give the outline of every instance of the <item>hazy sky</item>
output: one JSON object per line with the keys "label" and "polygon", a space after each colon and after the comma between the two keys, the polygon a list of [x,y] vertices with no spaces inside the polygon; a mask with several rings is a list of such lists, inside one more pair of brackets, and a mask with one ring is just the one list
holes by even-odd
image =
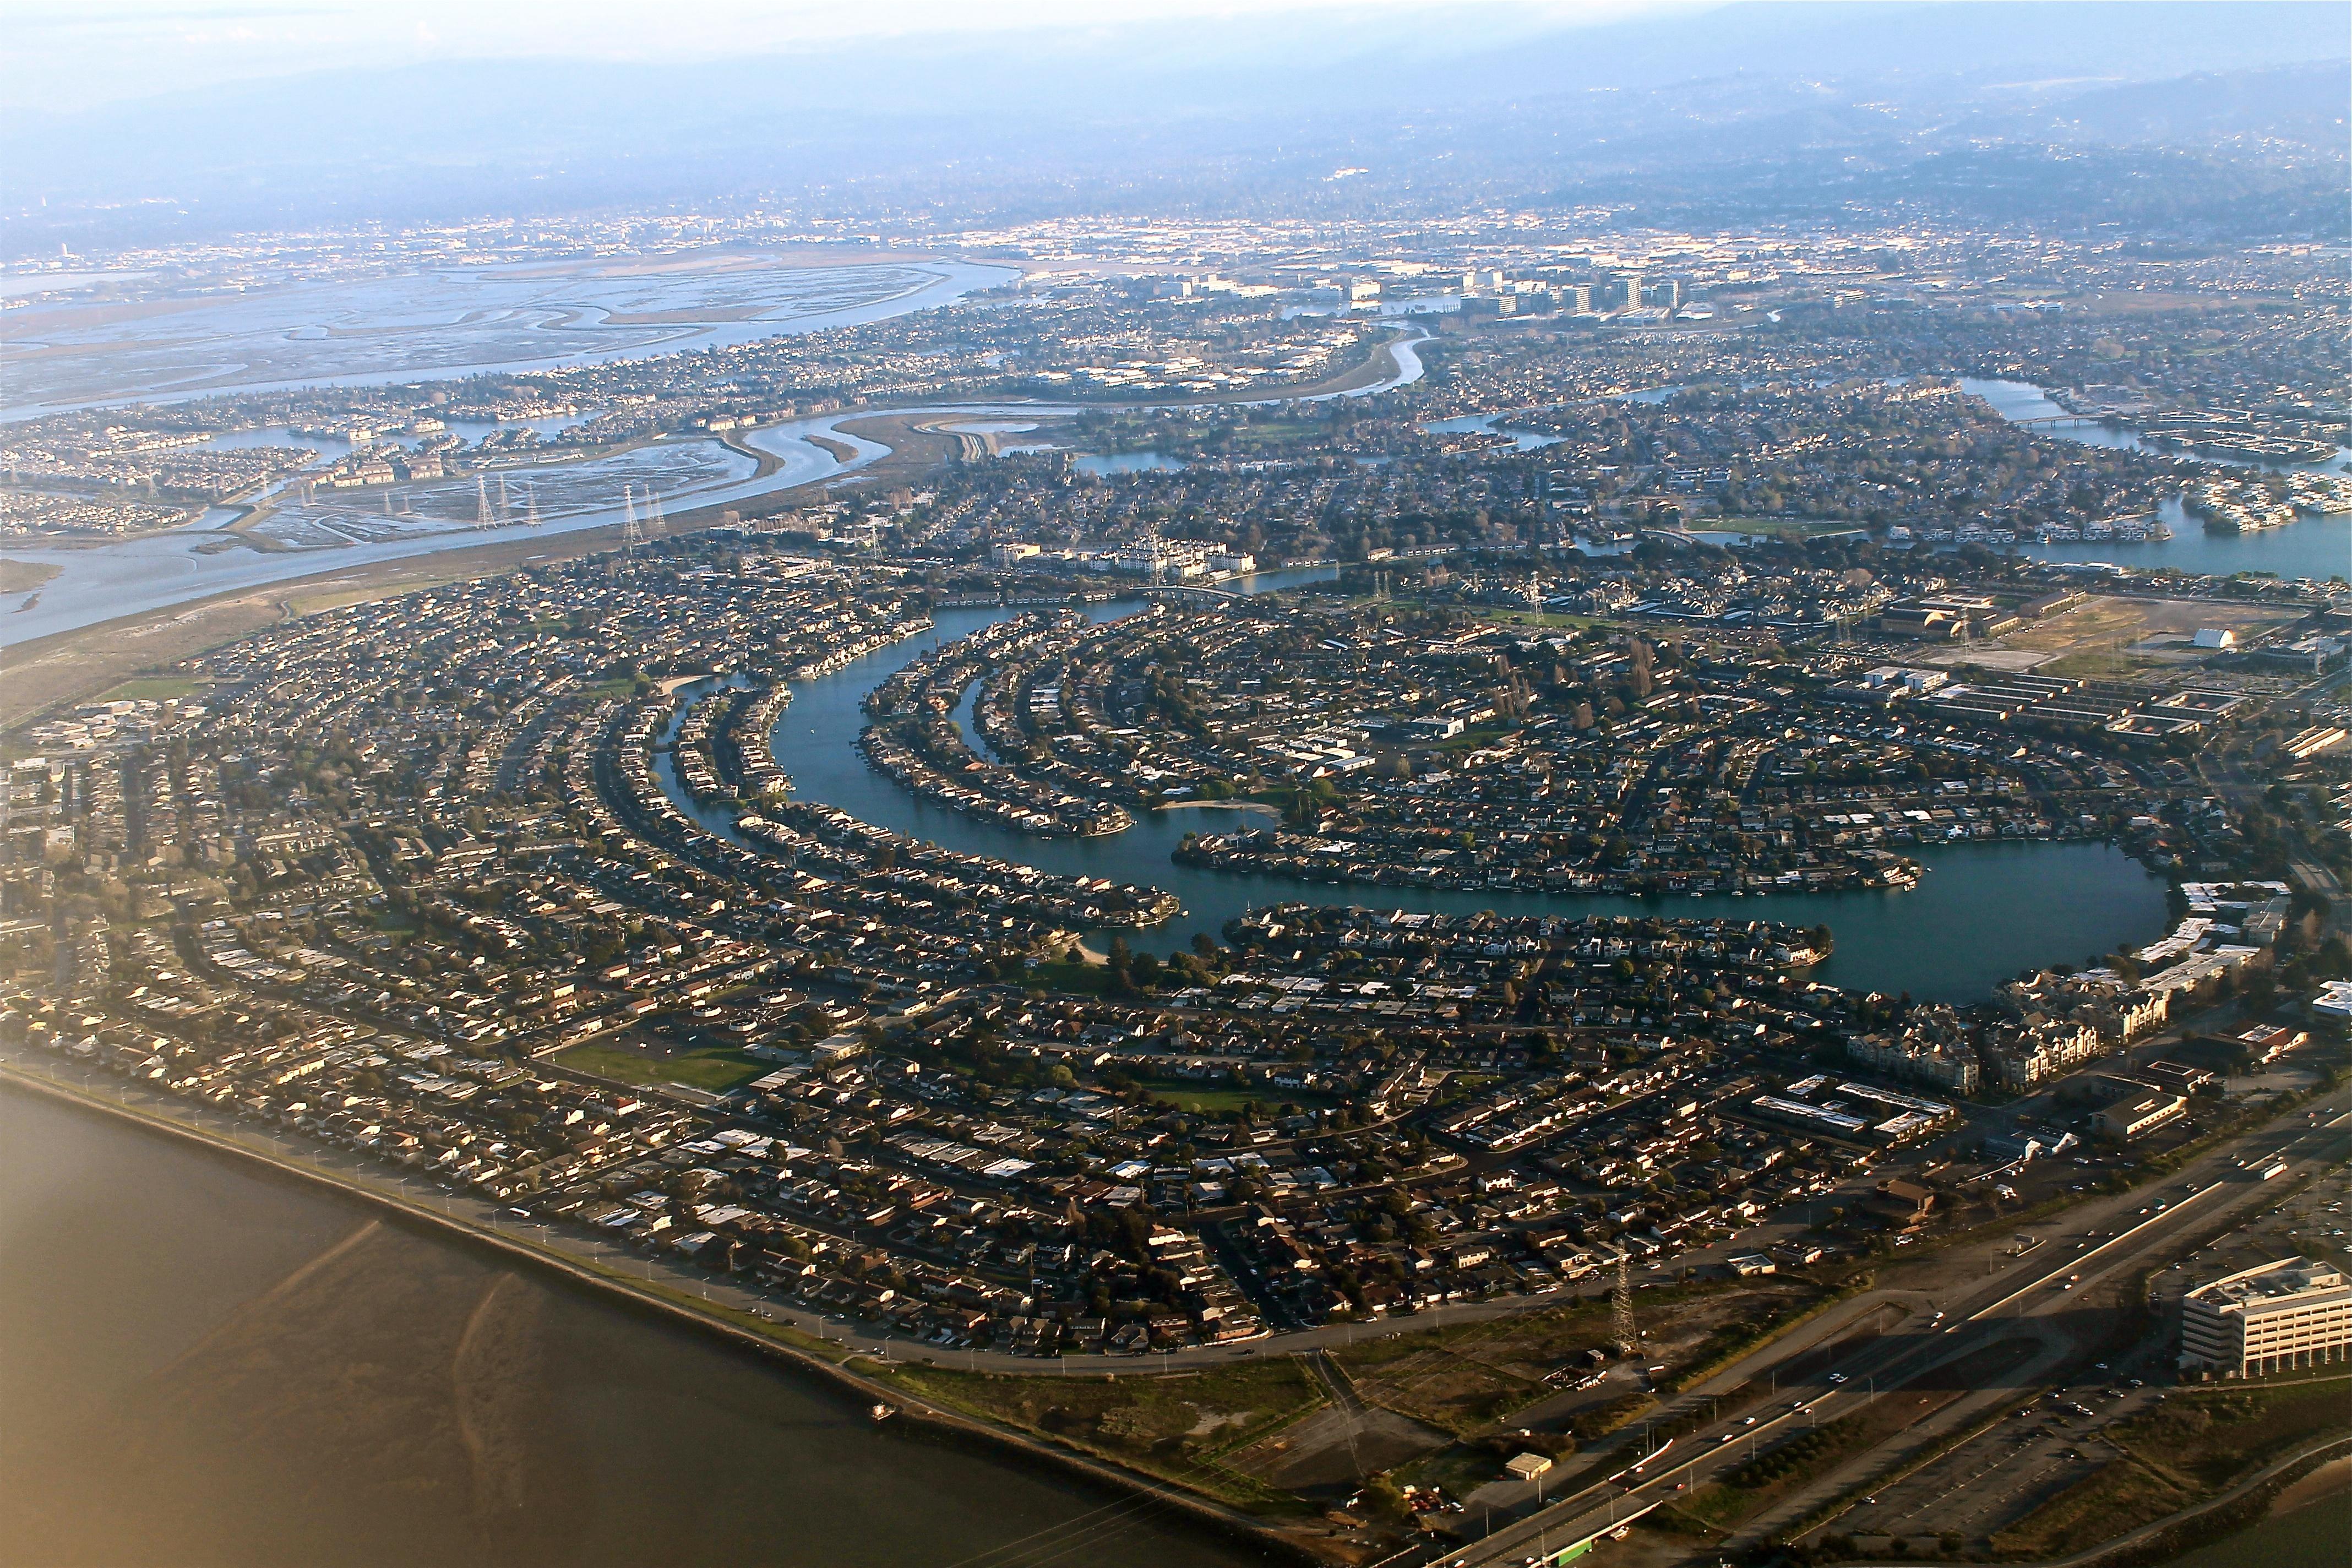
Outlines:
{"label": "hazy sky", "polygon": [[[15,107],[65,109],[244,79],[339,67],[541,55],[664,61],[772,51],[849,37],[1043,27],[1093,27],[1107,21],[1202,20],[1313,13],[1344,27],[1348,14],[1438,9],[1430,0],[1026,0],[975,5],[965,0],[0,0],[0,89]],[[1638,11],[1693,7],[1703,0],[1444,0],[1448,28],[1500,35],[1529,26],[1603,20]]]}

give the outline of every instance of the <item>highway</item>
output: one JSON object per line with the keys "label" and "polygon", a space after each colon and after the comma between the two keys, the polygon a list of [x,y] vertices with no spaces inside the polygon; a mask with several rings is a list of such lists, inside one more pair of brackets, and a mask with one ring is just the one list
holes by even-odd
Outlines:
{"label": "highway", "polygon": [[[1494,1568],[1557,1554],[1733,1468],[1800,1431],[1856,1413],[1881,1395],[1953,1361],[2021,1335],[2036,1342],[2032,1358],[1993,1388],[1976,1391],[1948,1405],[1910,1433],[1912,1448],[1995,1405],[2014,1402],[2079,1354],[2064,1318],[2092,1291],[2179,1252],[2188,1238],[2274,1201],[2299,1178],[2352,1157],[2352,1089],[2279,1118],[2125,1195],[2081,1205],[2068,1219],[2092,1228],[2113,1217],[2130,1221],[2115,1234],[2047,1242],[1972,1284],[1945,1293],[1888,1292],[1889,1298],[1925,1302],[1934,1313],[1915,1312],[1912,1328],[1872,1342],[1835,1366],[1783,1384],[1763,1406],[1704,1426],[1649,1459],[1628,1465],[1468,1546],[1437,1555],[1450,1568]],[[1839,1479],[1834,1471],[1743,1526],[1741,1535],[1757,1535],[1818,1505]],[[1702,1389],[1770,1374],[1811,1350],[1773,1347]],[[2266,1182],[2239,1163],[2260,1168],[2275,1158],[2287,1162],[2285,1174]],[[1695,1390],[1658,1413],[1663,1417],[1693,1408],[1706,1394]],[[1875,1468],[1891,1455],[1866,1456]]]}

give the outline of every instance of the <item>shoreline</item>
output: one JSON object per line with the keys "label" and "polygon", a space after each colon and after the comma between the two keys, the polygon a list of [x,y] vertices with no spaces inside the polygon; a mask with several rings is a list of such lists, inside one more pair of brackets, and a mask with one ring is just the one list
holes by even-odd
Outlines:
{"label": "shoreline", "polygon": [[[21,679],[26,666],[55,656],[86,638],[132,639],[168,626],[184,626],[219,605],[242,602],[272,605],[278,616],[300,613],[292,603],[304,588],[343,578],[356,590],[339,603],[512,570],[534,561],[568,559],[619,546],[624,525],[616,521],[565,528],[482,543],[460,542],[470,530],[451,530],[444,542],[361,563],[322,561],[315,571],[194,592],[162,604],[23,638],[0,647],[0,661]],[[667,520],[674,533],[685,533],[721,524],[730,510],[747,521],[821,500],[843,480],[912,482],[950,460],[953,439],[916,423],[924,416],[970,411],[918,404],[864,405],[824,415],[807,439],[835,464],[832,472],[733,500],[692,500]],[[1360,396],[1413,380],[1405,368],[1412,348],[1427,337],[1398,333],[1346,373],[1276,396],[1061,405],[1057,412],[1077,412],[1080,406],[1144,408],[1195,405],[1252,406],[1297,398],[1312,401]],[[0,724],[13,726],[152,667],[163,668],[236,635],[233,631],[201,646],[142,650],[108,680],[68,682],[0,715]],[[898,437],[886,451],[863,458],[834,432],[856,423]],[[745,441],[713,435],[720,448],[755,457],[765,470],[739,482],[755,485],[782,463]],[[244,527],[266,513],[262,506],[247,503],[225,535],[258,549],[258,541]],[[43,543],[0,543],[0,562],[38,566],[6,553],[11,548],[41,549]],[[165,530],[141,539],[167,538],[185,530]],[[119,542],[93,542],[82,549],[103,550]]]}
{"label": "shoreline", "polygon": [[1301,1563],[1325,1565],[1330,1561],[1238,1510],[1076,1451],[943,1407],[896,1385],[850,1369],[848,1362],[875,1359],[854,1351],[838,1363],[778,1336],[762,1334],[650,1288],[423,1206],[296,1160],[264,1152],[202,1125],[184,1123],[40,1078],[13,1057],[0,1059],[0,1092],[26,1093],[167,1137],[200,1152],[247,1163],[286,1179],[372,1206],[404,1222],[418,1223],[439,1239],[489,1250],[626,1311],[706,1334],[734,1349],[785,1363],[860,1405],[887,1404],[895,1412],[890,1420],[919,1430],[929,1440],[977,1439],[1010,1457],[1044,1461],[1083,1481],[1184,1513],[1194,1525]]}
{"label": "shoreline", "polygon": [[1259,812],[1280,816],[1279,809],[1262,802],[1224,800],[1217,801],[1167,800],[1150,809],[1157,811],[1171,811],[1195,809]]}

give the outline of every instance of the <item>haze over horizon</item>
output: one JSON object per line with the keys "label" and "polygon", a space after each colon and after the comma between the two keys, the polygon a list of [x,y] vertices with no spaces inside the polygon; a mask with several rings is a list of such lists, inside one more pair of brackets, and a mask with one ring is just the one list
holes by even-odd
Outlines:
{"label": "haze over horizon", "polygon": [[[1075,26],[1070,6],[982,27],[928,3],[886,8],[856,30],[813,6],[732,33],[726,8],[659,35],[618,25],[621,7],[593,8],[559,28],[518,32],[507,12],[442,30],[430,5],[398,39],[352,7],[191,11],[173,47],[109,48],[140,12],[36,16],[17,35],[0,151],[16,174],[0,229],[18,257],[322,220],[426,221],[634,202],[757,202],[815,213],[881,210],[971,224],[1087,209],[1253,212],[1274,203],[1345,213],[1434,188],[1503,202],[1747,201],[1763,216],[1798,216],[1828,188],[1944,156],[1979,166],[2012,148],[2059,145],[2175,163],[2180,190],[2252,160],[2322,170],[2316,179],[2210,180],[2225,205],[2236,188],[2273,202],[2287,232],[2316,220],[2344,155],[2345,6],[2288,0],[2238,5],[2113,0],[1908,5],[1845,0],[1748,0],[1733,5],[1295,4],[1264,7],[1163,0],[1113,25]],[[2109,171],[2051,210],[2106,203],[2123,176]]]}

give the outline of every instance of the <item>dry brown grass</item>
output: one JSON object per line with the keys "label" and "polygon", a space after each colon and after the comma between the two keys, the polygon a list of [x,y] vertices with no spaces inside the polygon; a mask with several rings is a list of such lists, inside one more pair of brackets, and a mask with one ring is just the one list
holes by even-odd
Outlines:
{"label": "dry brown grass", "polygon": [[277,621],[284,614],[272,593],[258,591],[40,639],[7,650],[0,661],[0,727],[13,727],[56,706],[89,699],[138,675],[164,671],[175,663]]}
{"label": "dry brown grass", "polygon": [[39,587],[57,575],[63,568],[52,563],[20,561],[0,557],[0,594],[26,593]]}
{"label": "dry brown grass", "polygon": [[2095,597],[2077,608],[2022,627],[2000,639],[2000,647],[2074,656],[2108,652],[2137,643],[2154,633],[2190,633],[2206,626],[2256,627],[2294,618],[2294,613],[2263,606],[2226,605],[2202,600],[2148,600]]}
{"label": "dry brown grass", "polygon": [[2181,1509],[2193,1500],[2130,1459],[2116,1459],[2033,1510],[2016,1524],[1993,1535],[1991,1544],[1999,1553],[2039,1559],[2067,1555],[2108,1540]]}

